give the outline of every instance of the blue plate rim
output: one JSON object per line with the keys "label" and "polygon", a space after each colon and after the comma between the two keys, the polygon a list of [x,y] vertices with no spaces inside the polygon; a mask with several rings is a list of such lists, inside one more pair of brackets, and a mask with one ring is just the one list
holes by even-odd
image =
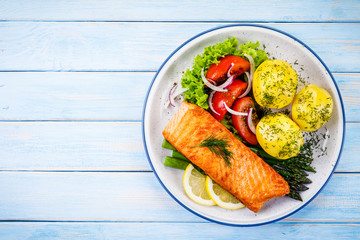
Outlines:
{"label": "blue plate rim", "polygon": [[[172,52],[161,65],[151,82],[145,97],[143,108],[142,117],[142,139],[146,155],[149,163],[156,177],[162,186],[171,197],[183,207],[190,212],[206,220],[216,223],[229,226],[240,227],[244,227],[259,226],[276,222],[280,220],[288,217],[294,214],[309,204],[323,189],[327,184],[332,176],[337,166],[341,156],[345,139],[345,134],[346,128],[345,126],[346,122],[344,106],[340,91],[334,78],[330,71],[326,65],[318,55],[309,47],[299,39],[281,30],[274,28],[258,24],[229,24],[212,28],[202,32],[194,36],[183,43]],[[160,178],[155,170],[150,158],[147,148],[145,137],[145,124],[144,122],[146,109],[148,98],[154,82],[160,72],[164,66],[174,54],[187,44],[193,40],[201,36],[210,32],[225,28],[234,27],[241,27],[243,26],[256,27],[271,30],[282,34],[291,38],[301,44],[313,54],[319,61],[323,66],[331,78],[334,84],[340,100],[343,119],[343,133],[341,145],[338,157],[332,171],[327,179],[323,185],[314,196],[301,206],[290,213],[280,217],[272,220],[254,224],[236,224],[232,223],[224,222],[204,216],[188,207],[175,197],[165,185]]]}

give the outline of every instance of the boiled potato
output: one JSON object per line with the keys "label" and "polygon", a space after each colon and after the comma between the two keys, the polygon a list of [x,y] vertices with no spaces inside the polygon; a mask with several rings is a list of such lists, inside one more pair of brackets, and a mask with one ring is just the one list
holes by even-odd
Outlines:
{"label": "boiled potato", "polygon": [[294,100],[292,107],[292,118],[299,126],[303,131],[307,131],[311,132],[317,130],[327,122],[330,118],[332,114],[333,106],[333,102],[330,94],[324,89],[318,86],[310,84],[305,87],[299,91]]}
{"label": "boiled potato", "polygon": [[284,114],[280,113],[274,113],[265,116],[261,119],[256,128],[256,136],[259,143],[264,150],[270,155],[279,159],[287,159],[295,156],[299,154],[300,149],[304,142],[303,137],[301,130],[296,123],[292,121],[289,117]]}
{"label": "boiled potato", "polygon": [[290,64],[282,60],[266,60],[257,68],[254,74],[253,79],[253,91],[256,102],[260,105],[264,107],[275,109],[279,109],[289,105],[292,101],[296,93],[298,82],[298,77],[296,72]]}

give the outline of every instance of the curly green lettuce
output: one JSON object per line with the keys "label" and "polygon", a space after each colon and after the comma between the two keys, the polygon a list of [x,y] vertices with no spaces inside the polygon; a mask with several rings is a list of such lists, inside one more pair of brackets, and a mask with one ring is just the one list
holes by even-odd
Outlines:
{"label": "curly green lettuce", "polygon": [[253,43],[250,41],[247,43],[239,46],[242,51],[242,54],[250,54],[254,61],[255,67],[256,68],[263,62],[268,59],[268,57],[264,50],[260,49],[259,50],[260,44],[258,41],[255,43]]}
{"label": "curly green lettuce", "polygon": [[258,43],[252,43],[250,42],[244,45],[240,45],[240,50],[238,47],[239,43],[237,39],[234,37],[228,39],[223,42],[207,47],[205,49],[203,53],[198,55],[194,58],[194,64],[191,69],[187,69],[183,75],[181,83],[182,87],[188,89],[184,94],[184,100],[197,105],[202,108],[207,109],[209,108],[207,100],[208,100],[208,93],[201,78],[201,70],[207,71],[211,64],[219,62],[219,59],[227,55],[234,55],[242,57],[245,53],[251,55],[254,59],[255,65],[258,64],[267,59],[267,55],[264,51],[257,48],[261,45]]}

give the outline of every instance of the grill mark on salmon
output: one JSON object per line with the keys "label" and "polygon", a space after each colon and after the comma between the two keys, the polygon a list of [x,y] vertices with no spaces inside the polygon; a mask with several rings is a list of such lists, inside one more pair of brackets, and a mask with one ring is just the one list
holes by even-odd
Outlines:
{"label": "grill mark on salmon", "polygon": [[[236,197],[249,209],[256,213],[260,210],[265,202],[273,198],[283,196],[289,193],[289,185],[279,174],[241,142],[209,113],[196,105],[184,101],[174,116],[170,121],[163,131],[163,135],[174,147],[194,164],[198,166],[202,169],[217,183]],[[215,155],[207,147],[195,147],[211,135],[216,138],[226,138],[229,142],[229,150],[234,154],[229,168],[223,159]]]}

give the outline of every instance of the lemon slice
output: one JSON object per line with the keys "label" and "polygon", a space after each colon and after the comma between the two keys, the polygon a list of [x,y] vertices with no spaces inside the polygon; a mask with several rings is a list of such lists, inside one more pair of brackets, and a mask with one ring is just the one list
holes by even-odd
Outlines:
{"label": "lemon slice", "polygon": [[215,205],[214,201],[211,199],[206,189],[206,176],[202,174],[197,170],[196,170],[192,164],[189,164],[184,173],[183,178],[183,183],[184,189],[189,198],[198,203],[202,205],[211,206]]}
{"label": "lemon slice", "polygon": [[245,207],[245,205],[243,204],[236,198],[231,194],[216,183],[208,176],[206,178],[206,189],[212,200],[219,206],[226,209],[239,209]]}

